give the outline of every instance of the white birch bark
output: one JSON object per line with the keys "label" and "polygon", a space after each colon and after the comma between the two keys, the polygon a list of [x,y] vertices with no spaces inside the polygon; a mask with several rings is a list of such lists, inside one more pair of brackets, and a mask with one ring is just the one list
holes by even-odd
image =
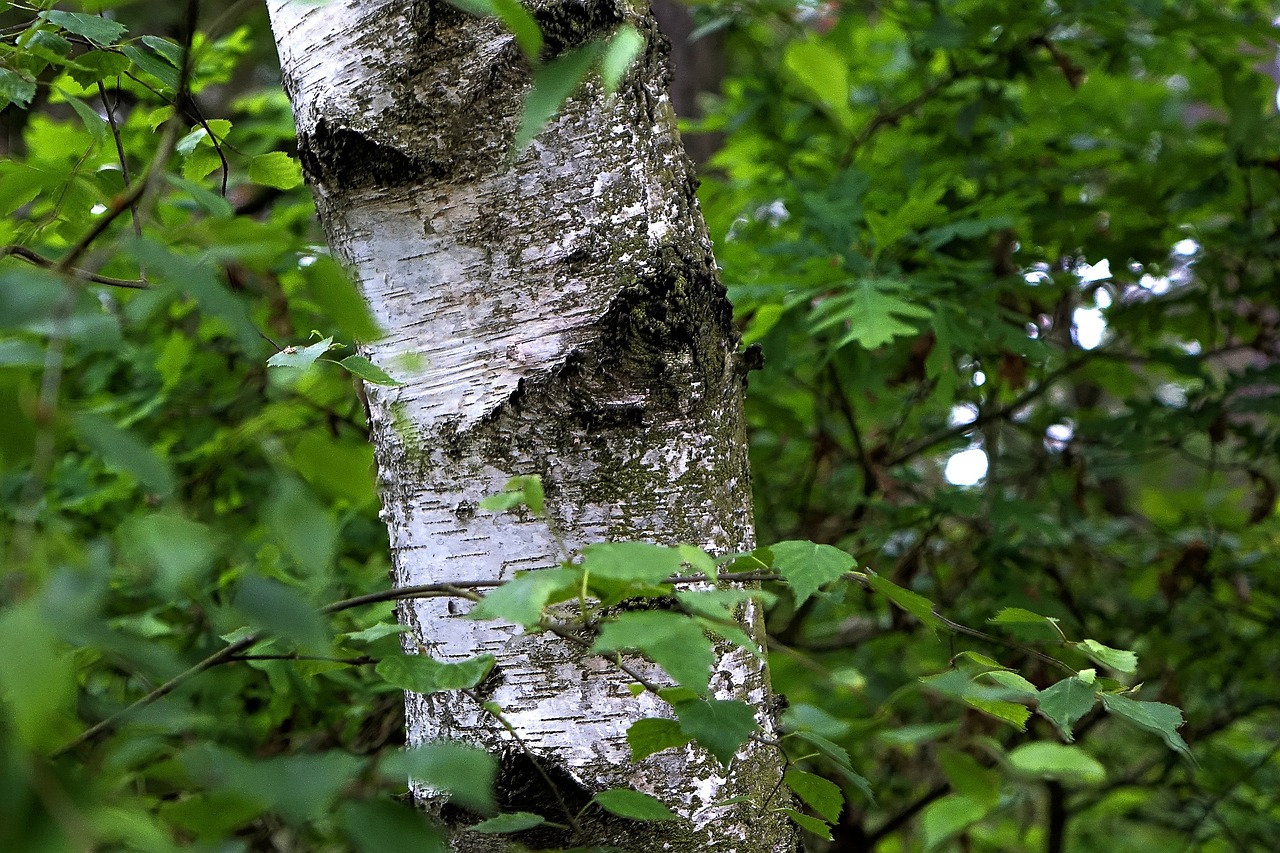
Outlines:
{"label": "white birch bark", "polygon": [[[650,42],[613,99],[589,82],[525,152],[510,152],[530,74],[512,37],[494,21],[472,18],[442,3],[401,0],[268,0],[287,90],[295,108],[300,151],[332,249],[348,264],[387,335],[364,352],[404,386],[368,389],[371,424],[397,585],[509,578],[518,570],[551,567],[563,558],[555,535],[541,519],[478,511],[477,504],[517,474],[541,474],[554,523],[570,547],[606,539],[696,543],[717,554],[751,548],[750,492],[741,404],[745,373],[666,93],[662,61],[652,21],[632,8],[593,0],[533,6],[553,53],[603,35],[624,19],[637,25]],[[463,617],[460,603],[429,599],[401,607],[400,617],[415,630],[410,644],[448,661],[491,652],[500,664],[483,688],[519,732],[522,748],[465,696],[407,697],[410,742],[452,737],[498,749],[505,757],[499,789],[507,805],[559,817],[545,783],[524,757],[527,749],[574,804],[607,787],[630,786],[656,795],[688,820],[678,826],[610,820],[596,809],[589,842],[633,849],[791,850],[793,833],[779,817],[715,802],[741,794],[763,804],[779,779],[778,755],[754,744],[743,749],[728,775],[702,750],[662,753],[632,765],[624,733],[633,720],[670,712],[651,696],[631,697],[626,676],[553,638]],[[753,657],[731,650],[720,655],[712,682],[716,696],[751,702],[770,736],[767,673]],[[459,837],[459,849],[501,849],[476,837]],[[547,836],[528,843],[569,843]]]}

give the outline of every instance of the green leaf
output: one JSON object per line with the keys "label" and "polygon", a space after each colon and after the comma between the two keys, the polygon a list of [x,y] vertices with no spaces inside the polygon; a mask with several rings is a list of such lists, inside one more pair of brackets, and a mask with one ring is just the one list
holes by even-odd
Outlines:
{"label": "green leaf", "polygon": [[57,638],[47,614],[42,613],[36,600],[29,600],[0,611],[0,714],[0,719],[7,719],[6,728],[15,733],[21,743],[33,750],[42,752],[54,747],[74,733],[71,714],[76,696],[75,668],[72,653]]}
{"label": "green leaf", "polygon": [[175,597],[190,585],[203,579],[218,556],[217,535],[209,526],[174,515],[149,515],[128,521],[123,529],[127,543],[158,569],[157,586],[169,599]]}
{"label": "green leaf", "polygon": [[298,160],[283,152],[271,152],[253,157],[249,164],[248,177],[251,182],[281,190],[289,190],[302,184],[303,180],[301,165]]}
{"label": "green leaf", "polygon": [[852,116],[849,106],[849,67],[846,58],[832,46],[817,40],[793,41],[787,48],[783,63],[792,78],[798,83],[846,129],[852,126]]}
{"label": "green leaf", "polygon": [[624,24],[614,34],[607,43],[600,61],[600,75],[606,93],[611,94],[616,92],[623,76],[628,68],[643,48],[645,43],[643,36],[630,24]]}
{"label": "green leaf", "polygon": [[1026,706],[1016,703],[995,699],[990,699],[974,696],[967,696],[964,701],[972,707],[988,715],[1007,723],[1019,731],[1025,731],[1026,721],[1030,716],[1031,712]]}
{"label": "green leaf", "polygon": [[449,846],[442,830],[432,824],[422,810],[384,799],[344,803],[337,811],[338,823],[354,848],[364,853],[403,853],[410,850],[416,853],[448,853]]}
{"label": "green leaf", "polygon": [[149,493],[161,496],[169,495],[176,489],[177,482],[167,462],[150,447],[131,431],[120,429],[104,417],[88,412],[79,412],[72,416],[72,421],[82,441],[101,458],[106,467],[129,474]]}
{"label": "green leaf", "polygon": [[99,114],[80,99],[66,93],[59,89],[58,93],[73,109],[95,141],[100,143],[104,140],[107,129],[107,123]]}
{"label": "green leaf", "polygon": [[475,825],[466,828],[466,831],[488,834],[507,834],[521,831],[541,825],[547,821],[542,816],[528,812],[516,812],[512,813],[501,814]]}
{"label": "green leaf", "polygon": [[329,813],[342,790],[352,783],[366,763],[358,757],[334,750],[322,753],[277,756],[242,766],[233,773],[229,781],[235,788],[269,804],[291,823],[298,825],[313,821]]}
{"label": "green leaf", "polygon": [[782,810],[787,816],[801,828],[824,840],[832,841],[831,828],[828,823],[794,809],[787,808]]}
{"label": "green leaf", "polygon": [[179,72],[169,63],[158,58],[154,55],[134,45],[127,45],[120,49],[139,69],[154,77],[165,87],[171,91],[176,91],[179,84]]}
{"label": "green leaf", "polygon": [[798,606],[803,603],[823,585],[839,579],[856,565],[853,557],[833,546],[798,540],[790,540],[771,545],[769,549],[773,556],[773,567],[785,578]]}
{"label": "green leaf", "polygon": [[330,511],[300,481],[288,476],[278,482],[263,510],[263,516],[268,528],[284,550],[307,575],[324,576],[330,571],[337,548],[339,529]]}
{"label": "green leaf", "polygon": [[1020,608],[1004,608],[988,620],[990,623],[1003,626],[1021,635],[1026,634],[1042,639],[1057,640],[1065,640],[1059,624],[1060,620],[1053,617],[1048,617]]}
{"label": "green leaf", "polygon": [[1138,656],[1131,651],[1114,649],[1103,645],[1091,639],[1086,639],[1074,644],[1074,647],[1096,662],[1116,671],[1127,674],[1136,673],[1138,664]]}
{"label": "green leaf", "polygon": [[838,350],[855,343],[867,350],[875,350],[899,337],[914,336],[920,331],[916,327],[899,318],[929,319],[933,316],[930,310],[896,295],[901,285],[897,282],[867,279],[855,282],[846,293],[828,300],[813,312],[810,330],[815,334],[834,328],[845,330],[845,334],[833,346]]}
{"label": "green leaf", "polygon": [[983,673],[981,677],[985,680],[994,682],[1017,696],[1037,697],[1040,691],[1030,682],[1022,676],[1016,673],[1003,670],[997,670]]}
{"label": "green leaf", "polygon": [[825,737],[814,732],[801,730],[793,732],[789,735],[803,740],[816,747],[823,756],[828,759],[845,780],[859,790],[871,804],[875,804],[875,796],[868,780],[852,768],[851,758],[846,750]]}
{"label": "green leaf", "polygon": [[586,546],[581,550],[583,568],[590,577],[614,580],[659,583],[680,572],[684,562],[684,555],[677,549],[644,542],[606,542]]}
{"label": "green leaf", "polygon": [[407,777],[435,791],[448,796],[451,802],[482,814],[490,814],[496,810],[493,791],[498,769],[496,757],[482,749],[456,742],[438,741],[390,756],[381,763],[380,770],[383,776],[394,781],[401,781]]}
{"label": "green leaf", "polygon": [[521,505],[526,506],[536,515],[542,516],[545,512],[545,500],[540,475],[524,475],[511,478],[505,486],[503,492],[489,496],[481,501],[480,508],[493,511],[505,511]]}
{"label": "green leaf", "polygon": [[42,12],[37,16],[67,31],[83,37],[103,46],[113,45],[128,29],[117,22],[103,17],[55,10]]}
{"label": "green leaf", "polygon": [[411,631],[410,627],[394,622],[379,622],[365,629],[340,635],[341,640],[360,643],[371,643],[388,636],[402,634]]}
{"label": "green leaf", "polygon": [[745,703],[733,700],[698,700],[677,702],[674,706],[682,730],[712,754],[727,768],[738,750],[758,728],[753,707]]}
{"label": "green leaf", "polygon": [[676,546],[682,561],[695,571],[703,574],[710,580],[715,581],[718,575],[716,562],[706,551],[695,546],[684,544]]}
{"label": "green leaf", "polygon": [[492,670],[496,663],[495,656],[486,654],[455,663],[446,663],[424,655],[401,655],[385,658],[376,665],[376,672],[389,683],[404,690],[425,695],[440,692],[472,688],[479,684]]}
{"label": "green leaf", "polygon": [[1053,723],[1065,740],[1071,743],[1074,739],[1072,729],[1073,724],[1089,712],[1097,701],[1098,695],[1096,688],[1090,683],[1083,681],[1076,675],[1064,679],[1041,691],[1038,697],[1038,712]]}
{"label": "green leaf", "polygon": [[998,769],[983,767],[972,755],[952,749],[940,749],[938,757],[939,762],[954,792],[970,798],[977,802],[993,806],[999,801],[1002,782],[1001,774]]}
{"label": "green leaf", "polygon": [[351,373],[361,379],[372,384],[386,386],[399,386],[404,383],[397,380],[366,358],[358,355],[352,355],[341,360],[339,364]]}
{"label": "green leaf", "polygon": [[627,738],[631,751],[631,761],[637,762],[652,754],[671,748],[683,746],[691,740],[690,736],[683,731],[676,720],[665,718],[644,718],[632,723],[627,732]]}
{"label": "green leaf", "polygon": [[140,40],[163,58],[176,69],[181,69],[183,62],[183,48],[175,42],[154,35],[143,35]]}
{"label": "green leaf", "polygon": [[623,651],[628,649],[638,651],[660,666],[681,685],[704,696],[708,688],[711,668],[714,657],[711,643],[699,626],[687,615],[664,611],[623,612],[613,620],[603,624],[593,648],[595,652]]}
{"label": "green leaf", "polygon": [[606,810],[618,816],[634,820],[651,821],[667,821],[680,820],[679,816],[670,811],[661,801],[647,794],[628,789],[614,788],[597,793],[591,800]]}
{"label": "green leaf", "polygon": [[329,319],[334,323],[344,339],[362,342],[369,342],[381,338],[383,333],[372,315],[366,302],[341,266],[332,257],[321,255],[302,265],[301,273],[306,283],[309,294]]}
{"label": "green leaf", "polygon": [[1160,702],[1137,701],[1121,695],[1105,693],[1101,695],[1104,708],[1109,712],[1142,729],[1158,734],[1169,747],[1194,764],[1195,760],[1187,744],[1177,731],[1184,723],[1182,712],[1177,708]]}
{"label": "green leaf", "polygon": [[840,787],[826,778],[791,767],[785,771],[784,782],[796,795],[799,799],[810,807],[829,823],[836,823],[844,806],[844,797]]}
{"label": "green leaf", "polygon": [[511,581],[485,594],[484,598],[471,609],[468,616],[474,619],[501,619],[530,628],[536,626],[541,619],[543,609],[549,604],[576,595],[581,572],[576,569],[557,568],[537,570],[520,573]]}
{"label": "green leaf", "polygon": [[1093,785],[1100,784],[1105,781],[1106,773],[1102,764],[1079,748],[1050,742],[1035,742],[1019,746],[1007,755],[1010,765],[1020,773],[1037,778],[1054,780],[1066,783]]}
{"label": "green leaf", "polygon": [[531,13],[517,0],[490,0],[493,11],[516,37],[517,42],[529,63],[537,63],[543,44],[543,38],[540,26]]}
{"label": "green leaf", "polygon": [[273,355],[267,360],[267,364],[272,367],[285,367],[299,369],[306,369],[335,346],[332,338],[326,338],[316,343],[305,347],[288,346]]}
{"label": "green leaf", "polygon": [[601,43],[591,42],[561,55],[536,70],[533,76],[533,88],[526,97],[520,126],[512,145],[516,151],[523,151],[559,110],[576,88],[582,83],[601,50]]}
{"label": "green leaf", "polygon": [[987,804],[959,794],[952,794],[943,797],[927,806],[922,814],[921,821],[924,849],[931,850],[985,817],[992,808]]}
{"label": "green leaf", "polygon": [[12,103],[24,108],[29,105],[36,92],[36,86],[34,80],[29,80],[16,72],[6,68],[0,68],[0,109]]}
{"label": "green leaf", "polygon": [[82,87],[89,88],[98,82],[124,74],[130,66],[129,60],[124,56],[114,51],[90,50],[76,57],[74,65],[68,66],[66,70],[73,80]]}
{"label": "green leaf", "polygon": [[887,598],[895,605],[916,617],[925,625],[936,630],[946,628],[945,624],[934,612],[935,605],[932,601],[914,592],[907,590],[876,574],[868,573],[867,581],[871,588]]}
{"label": "green leaf", "polygon": [[250,575],[242,580],[234,601],[234,608],[242,614],[251,625],[272,635],[293,641],[303,651],[322,654],[329,650],[331,643],[331,634],[327,623],[315,607],[296,591],[276,581]]}

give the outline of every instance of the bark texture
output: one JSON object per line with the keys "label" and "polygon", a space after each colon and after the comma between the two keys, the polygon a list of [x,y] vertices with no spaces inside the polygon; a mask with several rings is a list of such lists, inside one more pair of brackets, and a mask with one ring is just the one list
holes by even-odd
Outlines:
{"label": "bark texture", "polygon": [[[387,335],[364,352],[405,385],[368,390],[380,486],[398,585],[511,577],[518,570],[555,566],[563,556],[556,532],[540,519],[479,511],[478,503],[517,474],[541,474],[554,524],[569,547],[607,539],[696,543],[716,553],[752,546],[751,501],[741,400],[745,371],[668,99],[660,38],[647,13],[611,2],[540,3],[531,7],[546,33],[546,59],[630,21],[647,37],[646,50],[612,99],[589,81],[525,152],[510,150],[531,76],[514,40],[496,21],[473,18],[442,2],[399,0],[270,0],[270,12],[298,128],[299,150],[332,248],[350,267]],[[500,664],[482,688],[520,734],[518,743],[465,695],[408,696],[410,742],[449,737],[489,746],[504,755],[499,793],[506,805],[562,820],[560,798],[574,811],[601,788],[627,785],[656,795],[688,819],[678,824],[636,824],[588,810],[587,839],[523,834],[528,845],[607,844],[634,850],[790,850],[793,834],[782,820],[745,806],[713,807],[714,802],[741,794],[763,804],[781,774],[775,753],[754,744],[743,749],[727,779],[712,758],[693,748],[631,764],[624,732],[633,720],[668,712],[650,696],[632,697],[626,677],[558,640],[509,626],[467,620],[459,603],[431,600],[404,605],[399,614],[415,631],[410,644],[444,660],[494,653]],[[726,650],[713,679],[714,694],[768,707],[767,673],[751,656]],[[503,849],[492,840],[462,834],[458,849]]]}

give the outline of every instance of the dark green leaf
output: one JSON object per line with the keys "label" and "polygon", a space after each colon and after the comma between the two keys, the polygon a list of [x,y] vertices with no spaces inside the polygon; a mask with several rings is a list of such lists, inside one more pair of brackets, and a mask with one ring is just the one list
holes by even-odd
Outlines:
{"label": "dark green leaf", "polygon": [[634,820],[651,821],[670,821],[680,819],[659,800],[649,795],[633,790],[616,788],[599,792],[591,800],[606,810],[616,815]]}
{"label": "dark green leaf", "polygon": [[532,571],[518,574],[514,579],[485,594],[484,599],[473,607],[469,613],[471,619],[501,619],[528,627],[534,627],[541,619],[543,610],[547,605],[576,595],[582,572],[575,569],[558,568]]}
{"label": "dark green leaf", "polygon": [[638,651],[660,666],[681,685],[703,695],[708,689],[711,668],[714,658],[711,643],[697,623],[686,615],[665,611],[622,612],[616,619],[604,623],[592,651],[603,652],[630,650]]}
{"label": "dark green leaf", "polygon": [[627,732],[627,738],[631,751],[631,760],[637,763],[650,755],[670,748],[682,746],[690,741],[691,737],[682,730],[680,724],[675,720],[664,718],[644,718],[632,723]]}
{"label": "dark green leaf", "polygon": [[928,627],[935,629],[945,629],[946,625],[934,612],[935,605],[932,601],[916,593],[905,589],[878,575],[868,573],[867,580],[872,589],[883,595],[898,607],[915,616]]}
{"label": "dark green leaf", "polygon": [[1105,781],[1106,771],[1102,764],[1079,748],[1048,742],[1036,742],[1021,745],[1008,754],[1008,762],[1018,772],[1037,778],[1054,780],[1066,783],[1096,785]]}
{"label": "dark green leaf", "polygon": [[1182,712],[1177,708],[1160,702],[1138,701],[1121,695],[1103,693],[1101,697],[1104,708],[1109,712],[1142,729],[1158,734],[1169,747],[1194,764],[1195,760],[1187,744],[1177,731],[1184,723]]}
{"label": "dark green leaf", "polygon": [[408,777],[434,790],[447,795],[452,802],[482,814],[492,813],[496,808],[493,796],[493,789],[498,767],[496,758],[485,750],[464,744],[446,741],[438,741],[396,754],[383,761],[380,768],[383,775],[392,780]]}
{"label": "dark green leaf", "polygon": [[699,700],[678,702],[675,707],[681,729],[717,758],[724,767],[729,766],[738,750],[758,727],[753,708],[744,702],[728,700]]}
{"label": "dark green leaf", "polygon": [[1091,639],[1084,639],[1073,646],[1096,662],[1116,671],[1127,674],[1136,673],[1138,664],[1138,656],[1131,651],[1114,649],[1103,645]]}
{"label": "dark green leaf", "polygon": [[152,494],[164,496],[172,493],[177,485],[174,475],[166,461],[133,432],[121,429],[105,418],[89,412],[78,412],[72,419],[81,440],[97,454],[108,468],[126,473],[135,478],[142,487]]}
{"label": "dark green leaf", "polygon": [[798,605],[802,604],[823,585],[839,579],[855,566],[855,561],[849,554],[831,546],[804,541],[791,540],[777,543],[769,547],[773,557],[773,566],[786,580]]}
{"label": "dark green leaf", "polygon": [[329,649],[331,637],[330,629],[315,607],[296,591],[276,581],[250,575],[242,580],[235,599],[235,608],[255,627],[272,635],[293,641],[304,651],[323,654]]}
{"label": "dark green leaf", "polygon": [[546,822],[542,816],[527,812],[516,812],[512,813],[501,814],[477,824],[467,827],[467,831],[488,834],[504,834],[513,833],[539,826]]}
{"label": "dark green leaf", "polygon": [[783,781],[796,795],[799,799],[810,807],[829,823],[836,823],[844,806],[844,797],[840,787],[827,779],[792,767],[786,770]]}
{"label": "dark green leaf", "polygon": [[401,655],[382,659],[376,666],[377,673],[391,684],[404,690],[422,694],[472,688],[479,684],[493,669],[496,659],[491,655],[481,655],[464,661],[449,663],[438,661],[425,655]]}
{"label": "dark green leaf", "polygon": [[431,823],[421,810],[391,801],[381,800],[347,802],[340,807],[337,815],[339,824],[353,846],[362,853],[404,853],[407,849],[419,853],[447,853],[449,846],[443,832]]}
{"label": "dark green leaf", "polygon": [[127,31],[126,27],[115,21],[99,16],[54,10],[41,12],[38,16],[68,31],[104,46],[113,44]]}

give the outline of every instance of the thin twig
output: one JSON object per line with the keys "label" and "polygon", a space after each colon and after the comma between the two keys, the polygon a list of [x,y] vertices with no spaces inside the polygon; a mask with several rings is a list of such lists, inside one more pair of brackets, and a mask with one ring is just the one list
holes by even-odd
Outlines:
{"label": "thin twig", "polygon": [[49,259],[26,247],[17,245],[7,245],[0,248],[0,258],[10,256],[18,257],[44,269],[57,270],[75,279],[127,289],[145,290],[151,288],[147,281],[116,278],[102,275],[78,268],[63,269],[60,261]]}

